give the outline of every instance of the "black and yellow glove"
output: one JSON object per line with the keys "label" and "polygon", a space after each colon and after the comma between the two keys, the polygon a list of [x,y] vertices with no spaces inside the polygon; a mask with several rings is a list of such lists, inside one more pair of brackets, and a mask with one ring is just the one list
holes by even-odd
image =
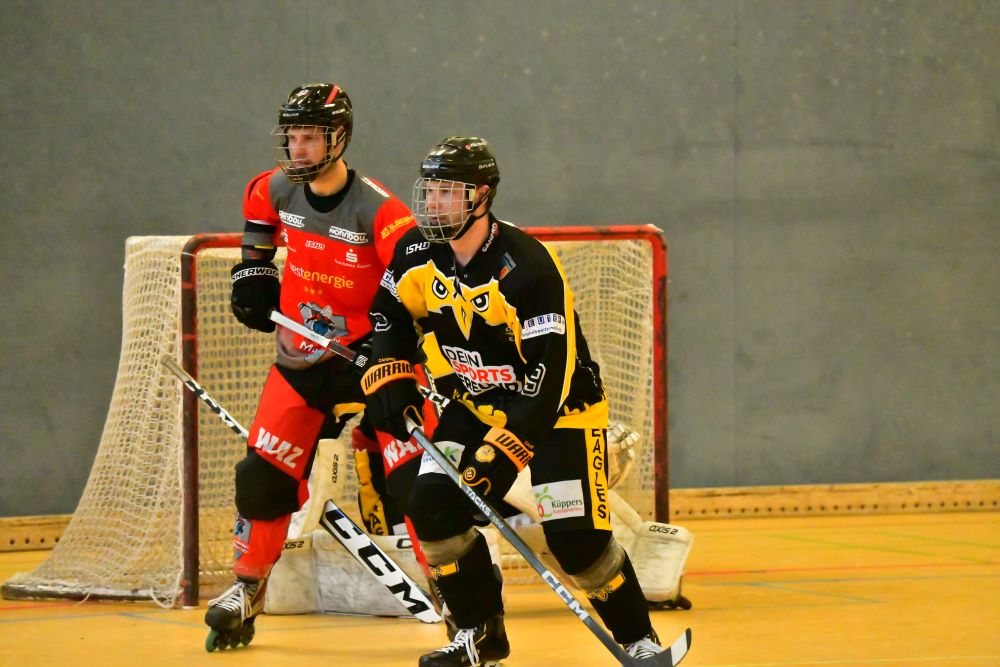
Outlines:
{"label": "black and yellow glove", "polygon": [[482,445],[478,447],[469,459],[461,475],[463,484],[473,488],[490,503],[494,504],[502,500],[513,484],[518,474],[530,461],[533,456],[533,449],[530,444],[523,442],[508,430],[493,426],[484,437]]}
{"label": "black and yellow glove", "polygon": [[409,417],[418,424],[422,424],[421,408],[424,400],[417,387],[417,377],[409,361],[387,358],[369,366],[361,380],[362,389],[366,397],[366,413],[374,428],[400,440],[408,440],[409,432],[405,423],[405,417]]}

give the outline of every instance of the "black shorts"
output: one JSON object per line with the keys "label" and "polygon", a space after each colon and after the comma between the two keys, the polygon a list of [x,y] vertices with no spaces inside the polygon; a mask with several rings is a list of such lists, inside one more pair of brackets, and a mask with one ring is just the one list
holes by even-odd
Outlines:
{"label": "black shorts", "polygon": [[[608,493],[606,430],[603,425],[592,428],[554,428],[542,442],[533,442],[535,454],[528,466],[531,476],[533,493],[546,532],[555,532],[590,529],[611,530]],[[433,436],[435,442],[453,442],[463,447],[458,468],[464,470],[490,428],[465,406],[455,401],[444,410]]]}

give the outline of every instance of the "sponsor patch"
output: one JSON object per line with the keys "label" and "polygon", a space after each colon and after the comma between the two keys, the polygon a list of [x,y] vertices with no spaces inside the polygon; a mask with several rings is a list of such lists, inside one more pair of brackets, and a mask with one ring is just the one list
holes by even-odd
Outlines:
{"label": "sponsor patch", "polygon": [[542,521],[546,521],[572,517],[580,517],[585,516],[585,504],[581,480],[569,480],[533,486],[533,491],[537,504],[537,509]]}
{"label": "sponsor patch", "polygon": [[466,350],[458,347],[443,345],[441,350],[456,374],[464,380],[476,385],[494,385],[507,386],[517,382],[516,373],[512,365],[485,365],[479,352]]}
{"label": "sponsor patch", "polygon": [[329,274],[316,271],[311,271],[289,262],[287,265],[287,270],[297,277],[306,281],[323,284],[330,285],[338,289],[343,288],[350,289],[354,287],[355,282],[342,276]]}
{"label": "sponsor patch", "polygon": [[505,253],[502,258],[501,264],[502,264],[501,268],[498,273],[498,280],[501,280],[516,267],[516,263],[512,259],[509,254]]}
{"label": "sponsor patch", "polygon": [[481,251],[482,253],[486,253],[492,244],[497,235],[498,229],[498,225],[495,221],[491,226],[489,235],[484,245],[482,246]]}
{"label": "sponsor patch", "polygon": [[[445,457],[455,466],[459,464],[464,450],[464,446],[452,441],[434,442]],[[418,475],[423,474],[445,474],[444,470],[439,466],[427,452],[423,452],[418,473]]]}
{"label": "sponsor patch", "polygon": [[383,197],[388,199],[391,195],[386,191],[371,180],[367,177],[363,176],[362,175],[361,180],[363,182]]}
{"label": "sponsor patch", "polygon": [[397,465],[408,460],[419,453],[422,453],[422,449],[409,440],[405,441],[395,439],[383,446],[383,458],[386,464],[386,471],[387,473],[395,469]]}
{"label": "sponsor patch", "polygon": [[292,445],[290,442],[283,440],[278,436],[270,433],[263,428],[259,428],[258,436],[254,447],[262,452],[270,455],[270,457],[283,464],[292,470],[296,469],[299,462],[299,458],[305,452],[302,448]]}
{"label": "sponsor patch", "polygon": [[249,551],[249,544],[251,529],[251,523],[238,514],[237,516],[234,533],[234,559],[238,560],[243,554]]}
{"label": "sponsor patch", "polygon": [[283,210],[278,212],[280,220],[287,226],[299,229],[304,228],[304,216],[293,214]]}
{"label": "sponsor patch", "polygon": [[565,334],[566,324],[564,316],[560,314],[552,313],[527,319],[522,326],[522,340],[528,339],[552,333],[563,335]]}
{"label": "sponsor patch", "polygon": [[397,292],[392,269],[387,268],[384,272],[380,280],[380,286],[390,292],[390,293],[398,302],[399,298]]}
{"label": "sponsor patch", "polygon": [[395,220],[382,229],[380,233],[382,239],[386,238],[397,230],[402,226],[407,224],[414,219],[412,215],[407,215],[409,216],[402,217]]}
{"label": "sponsor patch", "polygon": [[344,241],[351,244],[360,245],[367,244],[368,240],[368,236],[366,232],[359,232],[347,230],[334,225],[329,228],[328,235],[332,238]]}

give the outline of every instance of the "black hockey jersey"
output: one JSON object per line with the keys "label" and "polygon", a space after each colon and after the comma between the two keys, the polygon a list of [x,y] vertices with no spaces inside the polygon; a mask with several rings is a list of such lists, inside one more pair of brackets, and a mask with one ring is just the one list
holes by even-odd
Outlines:
{"label": "black hockey jersey", "polygon": [[431,335],[459,381],[458,398],[475,410],[483,422],[506,428],[529,442],[540,443],[553,427],[606,427],[608,407],[596,364],[591,361],[574,311],[573,296],[558,258],[548,247],[513,225],[491,218],[488,238],[467,266],[458,269],[450,245],[428,243],[416,228],[401,237],[372,306],[374,358],[413,358],[423,335]]}

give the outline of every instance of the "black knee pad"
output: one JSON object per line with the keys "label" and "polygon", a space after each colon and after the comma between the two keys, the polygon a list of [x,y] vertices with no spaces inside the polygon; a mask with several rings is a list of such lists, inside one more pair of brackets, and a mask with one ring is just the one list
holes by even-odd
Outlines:
{"label": "black knee pad", "polygon": [[391,471],[385,480],[386,494],[403,514],[410,516],[409,502],[419,469],[421,457],[418,456],[397,467]]}
{"label": "black knee pad", "polygon": [[236,507],[241,516],[248,519],[271,520],[293,513],[299,509],[298,495],[299,481],[286,474],[258,455],[255,450],[250,450],[247,456],[236,465]]}
{"label": "black knee pad", "polygon": [[471,510],[473,506],[449,478],[441,474],[424,474],[416,477],[409,497],[408,514],[420,540],[427,541],[443,540],[465,532],[472,527]]}
{"label": "black knee pad", "polygon": [[546,540],[550,550],[566,574],[573,575],[583,572],[593,565],[604,552],[612,536],[611,531],[587,530],[577,530],[571,531],[546,533]]}

